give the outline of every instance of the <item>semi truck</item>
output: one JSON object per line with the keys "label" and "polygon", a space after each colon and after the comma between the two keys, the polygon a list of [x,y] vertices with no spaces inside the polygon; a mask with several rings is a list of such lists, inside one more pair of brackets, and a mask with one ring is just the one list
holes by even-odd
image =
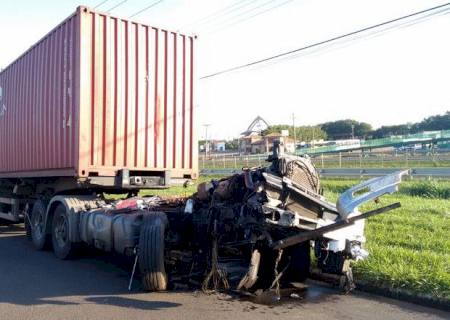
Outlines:
{"label": "semi truck", "polygon": [[[0,74],[0,223],[24,223],[26,233],[36,250],[51,248],[59,259],[72,258],[82,244],[135,258],[133,273],[138,264],[144,289],[165,290],[176,281],[200,286],[206,291],[220,287],[247,290],[279,288],[280,282],[303,281],[311,274],[310,252],[312,243],[321,273],[336,275],[347,289],[352,287],[350,260],[364,258],[364,218],[396,208],[396,204],[362,214],[357,209],[362,203],[396,191],[404,172],[369,181],[344,193],[335,204],[326,201],[321,192],[319,177],[309,158],[282,155],[279,144],[274,145],[268,166],[247,169],[230,177],[200,184],[194,196],[163,199],[156,197],[139,197],[139,191],[146,189],[169,188],[172,184],[198,179],[198,164],[195,110],[195,36],[146,25],[80,6],[76,11],[8,66]],[[122,194],[121,199],[110,198],[110,194]]]}
{"label": "semi truck", "polygon": [[75,212],[94,202],[105,192],[135,194],[141,189],[164,188],[183,179],[196,179],[198,175],[197,146],[194,111],[194,59],[195,37],[138,23],[80,6],[75,12],[57,26],[8,66],[0,72],[0,218],[4,222],[25,222],[27,232],[36,248],[40,250],[46,247],[53,234],[53,247],[58,257],[65,258],[70,252],[66,246],[78,238],[73,227]]}
{"label": "semi truck", "polygon": [[56,208],[72,196],[83,196],[94,193],[134,193],[145,188],[163,188],[181,179],[194,179],[198,176],[197,159],[197,142],[194,112],[194,57],[195,37],[126,20],[80,6],[75,12],[0,72],[0,189],[0,218],[9,221],[22,221],[30,210],[32,238],[37,247],[43,246],[43,235],[48,232]]}

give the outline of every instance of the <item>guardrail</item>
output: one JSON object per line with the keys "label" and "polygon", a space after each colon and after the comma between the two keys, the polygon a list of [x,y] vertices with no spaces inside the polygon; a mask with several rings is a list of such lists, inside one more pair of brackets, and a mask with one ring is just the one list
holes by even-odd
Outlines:
{"label": "guardrail", "polygon": [[[329,169],[318,169],[319,173],[322,177],[373,177],[386,175],[402,169],[403,168],[368,168],[364,169],[354,168],[331,168]],[[410,168],[410,176],[415,177],[450,178],[450,166],[445,168]],[[201,172],[202,175],[229,175],[242,172],[242,170],[232,169],[220,169],[202,169]]]}

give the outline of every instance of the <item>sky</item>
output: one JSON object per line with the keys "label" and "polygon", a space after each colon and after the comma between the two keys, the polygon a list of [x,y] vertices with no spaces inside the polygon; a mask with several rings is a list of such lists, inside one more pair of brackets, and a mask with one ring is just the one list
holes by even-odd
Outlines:
{"label": "sky", "polygon": [[209,124],[208,137],[230,139],[244,131],[256,116],[260,115],[270,124],[291,124],[295,114],[295,125],[313,125],[329,121],[349,118],[370,123],[373,127],[419,121],[425,117],[450,111],[450,14],[443,14],[427,18],[418,23],[370,36],[360,37],[318,50],[311,50],[290,58],[205,79],[199,78],[213,73],[311,44],[418,11],[446,3],[443,1],[419,0],[166,0],[87,0],[83,2],[70,0],[11,1],[0,0],[0,68],[6,66],[74,11],[79,4],[94,7],[103,2],[97,9],[119,16],[128,17],[157,2],[154,6],[132,18],[141,22],[197,35],[197,98],[195,102],[200,139],[205,133],[202,125]]}

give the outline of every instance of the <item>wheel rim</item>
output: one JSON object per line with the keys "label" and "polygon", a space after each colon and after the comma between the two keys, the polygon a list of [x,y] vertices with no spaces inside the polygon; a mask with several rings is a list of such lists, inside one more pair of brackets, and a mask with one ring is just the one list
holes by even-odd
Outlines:
{"label": "wheel rim", "polygon": [[41,212],[37,212],[39,213],[33,214],[33,219],[32,223],[33,229],[33,234],[34,234],[36,238],[41,238],[43,233],[43,227],[44,225],[43,216]]}
{"label": "wheel rim", "polygon": [[54,230],[55,235],[55,239],[59,247],[63,247],[67,244],[68,234],[67,221],[64,215],[60,215],[57,220],[56,223]]}

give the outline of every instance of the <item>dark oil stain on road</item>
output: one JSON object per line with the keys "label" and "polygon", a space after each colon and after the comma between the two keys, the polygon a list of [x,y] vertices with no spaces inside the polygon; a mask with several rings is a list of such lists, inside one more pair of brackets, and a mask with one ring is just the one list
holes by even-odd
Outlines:
{"label": "dark oil stain on road", "polygon": [[280,289],[278,294],[275,290],[261,290],[251,294],[240,295],[238,299],[251,302],[257,305],[262,305],[272,307],[283,305],[285,308],[291,309],[299,305],[313,303],[317,303],[325,301],[330,301],[337,300],[340,292],[334,288],[319,284],[315,282],[311,282],[307,284],[297,284],[289,288]]}

